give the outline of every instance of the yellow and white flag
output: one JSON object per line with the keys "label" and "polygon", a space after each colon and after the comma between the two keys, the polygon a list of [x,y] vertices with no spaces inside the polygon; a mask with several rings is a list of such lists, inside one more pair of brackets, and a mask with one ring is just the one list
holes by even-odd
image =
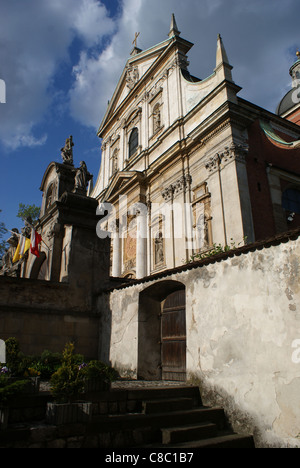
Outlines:
{"label": "yellow and white flag", "polygon": [[23,240],[20,250],[20,257],[22,258],[28,250],[30,247],[30,239],[23,236]]}
{"label": "yellow and white flag", "polygon": [[21,259],[30,247],[30,239],[29,239],[22,235],[19,236],[19,240],[13,259],[13,263]]}
{"label": "yellow and white flag", "polygon": [[15,254],[14,252],[13,263],[14,263],[20,259],[20,239],[19,237],[19,241],[17,246],[16,249]]}

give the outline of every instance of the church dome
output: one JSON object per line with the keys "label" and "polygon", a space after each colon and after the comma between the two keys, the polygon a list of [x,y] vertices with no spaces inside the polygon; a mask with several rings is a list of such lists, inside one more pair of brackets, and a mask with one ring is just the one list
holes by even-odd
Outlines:
{"label": "church dome", "polygon": [[[291,67],[289,71],[290,75],[292,78],[292,87],[281,100],[277,107],[276,112],[277,115],[282,115],[293,109],[299,102],[299,97],[298,95],[300,91],[299,89],[300,81],[300,53],[298,50],[296,54],[297,55],[297,59],[295,63]],[[296,92],[298,88],[298,93]]]}
{"label": "church dome", "polygon": [[293,100],[292,98],[295,91],[295,89],[292,89],[288,91],[288,92],[282,99],[278,105],[276,110],[276,114],[278,115],[282,115],[284,114],[293,108],[296,104]]}

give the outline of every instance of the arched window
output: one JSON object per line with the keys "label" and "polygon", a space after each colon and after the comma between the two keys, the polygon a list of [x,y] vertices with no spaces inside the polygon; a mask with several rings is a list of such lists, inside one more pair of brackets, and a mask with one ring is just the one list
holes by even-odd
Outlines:
{"label": "arched window", "polygon": [[283,192],[282,199],[282,205],[285,210],[291,212],[295,213],[300,214],[300,190],[293,188],[289,188],[291,189],[287,189]]}
{"label": "arched window", "polygon": [[138,145],[138,130],[135,126],[132,131],[129,138],[129,158],[136,152]]}

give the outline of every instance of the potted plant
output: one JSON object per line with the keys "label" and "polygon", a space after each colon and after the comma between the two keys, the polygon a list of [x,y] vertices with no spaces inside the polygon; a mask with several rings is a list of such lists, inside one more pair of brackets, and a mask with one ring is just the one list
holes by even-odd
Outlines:
{"label": "potted plant", "polygon": [[84,387],[84,374],[78,362],[78,358],[74,354],[74,343],[67,343],[63,352],[62,365],[52,376],[50,380],[50,388],[54,401],[47,404],[46,419],[48,423],[58,425],[79,422],[86,422],[90,420],[91,416],[91,409],[92,403],[78,400],[83,393]]}

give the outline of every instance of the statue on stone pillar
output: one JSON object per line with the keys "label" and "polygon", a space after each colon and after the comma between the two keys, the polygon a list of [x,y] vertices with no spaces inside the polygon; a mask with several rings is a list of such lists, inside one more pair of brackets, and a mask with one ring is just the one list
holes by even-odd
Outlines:
{"label": "statue on stone pillar", "polygon": [[75,185],[74,192],[87,194],[86,193],[88,181],[89,182],[93,176],[88,172],[86,164],[83,160],[80,163],[80,167],[76,170],[75,179]]}
{"label": "statue on stone pillar", "polygon": [[73,140],[71,135],[70,137],[66,139],[65,145],[62,149],[61,147],[61,154],[63,161],[64,165],[65,164],[73,165],[73,149],[72,149],[74,145]]}

